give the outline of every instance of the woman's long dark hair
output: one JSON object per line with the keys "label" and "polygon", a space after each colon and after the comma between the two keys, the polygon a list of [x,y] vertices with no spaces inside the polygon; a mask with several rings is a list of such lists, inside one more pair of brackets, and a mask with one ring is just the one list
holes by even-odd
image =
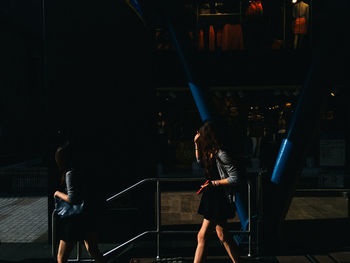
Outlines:
{"label": "woman's long dark hair", "polygon": [[58,147],[55,154],[55,159],[58,167],[61,174],[61,178],[60,182],[62,186],[65,182],[65,173],[73,168],[73,160],[72,147],[70,143],[71,142],[67,142],[61,146]]}
{"label": "woman's long dark hair", "polygon": [[227,137],[224,128],[221,123],[210,121],[206,121],[199,129],[200,136],[198,139],[199,154],[205,170],[206,176],[210,176],[212,170],[215,164],[215,157],[220,149],[231,153],[231,145],[227,139]]}

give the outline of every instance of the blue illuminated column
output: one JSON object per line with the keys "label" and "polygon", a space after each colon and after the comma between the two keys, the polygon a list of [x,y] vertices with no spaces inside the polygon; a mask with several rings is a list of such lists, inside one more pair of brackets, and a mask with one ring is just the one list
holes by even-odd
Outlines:
{"label": "blue illuminated column", "polygon": [[270,205],[275,208],[265,217],[273,218],[281,223],[284,219],[288,211],[295,189],[297,180],[301,173],[303,168],[307,149],[310,146],[314,136],[314,132],[320,127],[318,125],[321,107],[325,102],[327,91],[325,84],[326,68],[322,59],[320,50],[316,51],[313,57],[313,62],[309,71],[297,104],[296,108],[289,126],[287,135],[282,142],[280,148],[275,164],[271,179],[271,181],[274,185],[276,190]]}

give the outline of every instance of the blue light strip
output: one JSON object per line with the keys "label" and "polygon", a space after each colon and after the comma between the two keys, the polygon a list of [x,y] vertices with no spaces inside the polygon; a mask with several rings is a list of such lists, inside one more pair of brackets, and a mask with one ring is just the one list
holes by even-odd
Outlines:
{"label": "blue light strip", "polygon": [[179,56],[183,66],[188,82],[189,87],[191,91],[202,121],[211,120],[212,118],[211,114],[209,112],[207,104],[204,98],[202,90],[195,84],[194,83],[193,78],[188,65],[177,38],[173,28],[169,22],[169,29]]}
{"label": "blue light strip", "polygon": [[206,106],[201,89],[198,86],[191,82],[188,83],[188,84],[192,93],[192,95],[196,104],[196,105],[201,117],[201,120],[204,121],[212,119],[210,114]]}
{"label": "blue light strip", "polygon": [[247,205],[243,200],[241,197],[239,192],[237,192],[235,198],[236,198],[235,202],[236,210],[242,226],[242,228],[244,231],[247,230],[248,225],[249,221],[247,213]]}
{"label": "blue light strip", "polygon": [[286,139],[284,139],[281,144],[281,146],[279,152],[274,169],[272,174],[271,181],[276,184],[280,184],[282,179],[283,172],[284,172],[289,159],[291,154],[293,144],[292,144],[290,140]]}
{"label": "blue light strip", "polygon": [[140,6],[137,0],[126,0],[126,3],[134,10],[137,15],[141,20],[144,24],[144,18],[143,18],[144,16]]}

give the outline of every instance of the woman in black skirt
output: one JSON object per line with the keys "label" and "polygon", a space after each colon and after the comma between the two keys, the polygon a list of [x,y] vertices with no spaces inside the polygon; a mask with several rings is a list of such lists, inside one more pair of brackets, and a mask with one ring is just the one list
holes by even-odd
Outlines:
{"label": "woman in black skirt", "polygon": [[225,148],[222,130],[214,123],[207,121],[202,126],[195,136],[194,140],[195,146],[195,153],[197,161],[204,167],[205,172],[208,182],[203,185],[204,189],[198,211],[204,217],[201,228],[197,236],[198,242],[193,263],[200,263],[205,261],[206,257],[206,246],[211,233],[215,230],[218,237],[225,248],[232,262],[237,263],[242,262],[239,256],[238,246],[233,239],[232,235],[228,232],[227,225],[227,219],[234,218],[235,214],[234,199],[234,189],[239,183],[238,163],[236,162]]}
{"label": "woman in black skirt", "polygon": [[60,189],[54,193],[54,198],[59,198],[67,202],[72,204],[84,202],[84,211],[82,215],[60,219],[58,222],[58,237],[60,241],[58,251],[57,259],[58,263],[64,263],[68,261],[69,256],[77,241],[83,240],[87,251],[95,260],[95,262],[102,263],[106,262],[98,247],[97,230],[97,219],[92,210],[94,209],[92,205],[94,200],[87,200],[91,193],[88,195],[86,187],[86,178],[83,178],[78,169],[74,169],[72,147],[68,142],[63,146],[58,148],[55,154],[56,163],[62,175]]}

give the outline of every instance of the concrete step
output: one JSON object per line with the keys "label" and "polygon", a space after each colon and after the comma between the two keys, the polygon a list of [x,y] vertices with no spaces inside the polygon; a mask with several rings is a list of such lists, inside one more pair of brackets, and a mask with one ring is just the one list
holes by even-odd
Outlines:
{"label": "concrete step", "polygon": [[[132,258],[129,263],[192,263],[193,261],[193,257],[170,257],[168,258],[162,258],[158,259],[152,258]],[[255,258],[251,258],[243,257],[244,262],[249,263],[255,263],[259,262],[266,263],[279,263],[277,262],[275,257]],[[208,256],[206,262],[209,263],[231,263],[231,261],[228,256]]]}
{"label": "concrete step", "polygon": [[[259,262],[264,263],[350,263],[350,251],[342,251],[344,252],[339,252],[322,255],[284,255],[276,256],[254,257],[249,258],[244,256],[244,263],[255,263]],[[193,257],[173,257],[156,259],[154,258],[131,258],[129,263],[193,263]],[[231,263],[230,259],[226,256],[208,256],[206,263]]]}

